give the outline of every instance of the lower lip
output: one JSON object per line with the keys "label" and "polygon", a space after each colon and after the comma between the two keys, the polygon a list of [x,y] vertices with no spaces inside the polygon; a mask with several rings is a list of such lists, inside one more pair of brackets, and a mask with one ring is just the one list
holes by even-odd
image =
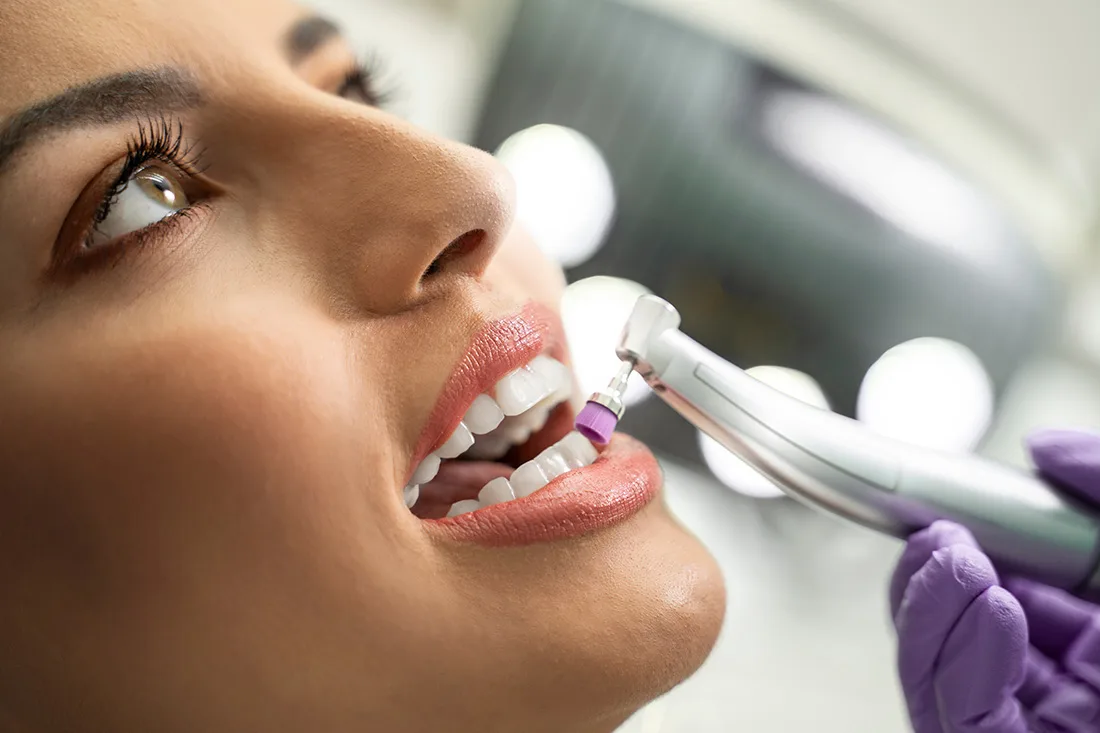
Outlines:
{"label": "lower lip", "polygon": [[493,547],[526,545],[572,538],[600,530],[627,520],[652,501],[661,492],[661,471],[653,454],[638,441],[627,436],[617,434],[593,465],[564,474],[530,496],[491,506],[452,518],[422,521],[427,530],[453,541],[470,542]]}

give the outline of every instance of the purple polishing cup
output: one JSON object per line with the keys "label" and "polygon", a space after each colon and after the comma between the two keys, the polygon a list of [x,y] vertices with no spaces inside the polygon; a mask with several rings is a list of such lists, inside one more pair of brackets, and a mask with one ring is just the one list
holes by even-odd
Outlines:
{"label": "purple polishing cup", "polygon": [[575,422],[575,429],[593,443],[600,445],[608,444],[617,424],[618,419],[613,411],[604,405],[589,401],[581,411]]}

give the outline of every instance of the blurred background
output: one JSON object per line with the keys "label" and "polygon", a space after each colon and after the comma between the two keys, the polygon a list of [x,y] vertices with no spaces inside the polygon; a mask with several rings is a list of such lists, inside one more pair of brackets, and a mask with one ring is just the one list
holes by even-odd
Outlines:
{"label": "blurred background", "polygon": [[[584,389],[602,387],[617,365],[611,349],[636,295],[654,291],[680,308],[686,333],[781,390],[865,422],[873,429],[917,444],[981,453],[1024,467],[1023,435],[1041,426],[1100,428],[1100,191],[1100,97],[1093,88],[1100,65],[1100,5],[1093,0],[1005,4],[997,0],[397,0],[312,0],[313,5],[342,22],[363,52],[380,60],[393,111],[428,129],[496,153],[517,176],[519,218],[566,268],[571,284],[562,311]],[[803,508],[695,430],[637,384],[623,429],[648,441],[667,467],[669,503],[720,559],[729,587],[729,613],[719,645],[699,674],[634,717],[623,733],[811,730],[880,733],[909,730],[895,678],[885,587],[900,544]]]}

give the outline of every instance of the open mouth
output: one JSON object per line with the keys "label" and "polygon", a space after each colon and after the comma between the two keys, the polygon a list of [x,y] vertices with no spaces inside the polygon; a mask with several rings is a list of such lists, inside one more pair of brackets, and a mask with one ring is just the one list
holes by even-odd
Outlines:
{"label": "open mouth", "polygon": [[404,491],[405,502],[415,516],[425,519],[452,517],[529,496],[565,473],[593,464],[598,456],[596,448],[584,437],[572,430],[573,416],[569,401],[574,386],[569,367],[548,356],[541,355],[501,378],[490,390],[476,397],[451,435],[418,465]]}

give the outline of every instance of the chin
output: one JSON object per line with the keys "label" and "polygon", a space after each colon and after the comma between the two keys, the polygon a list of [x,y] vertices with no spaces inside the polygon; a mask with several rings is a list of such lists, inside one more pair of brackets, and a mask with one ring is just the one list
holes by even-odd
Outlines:
{"label": "chin", "polygon": [[[640,708],[690,677],[706,660],[719,636],[725,609],[725,590],[720,570],[708,551],[670,515],[660,496],[627,520],[598,532],[571,539],[504,549],[467,545],[450,560],[470,569],[463,593],[478,600],[479,618],[460,632],[467,638],[452,670],[473,682],[450,692],[446,705],[453,713],[451,729],[496,733],[610,733]],[[457,628],[446,634],[453,640]]]}
{"label": "chin", "polygon": [[573,615],[572,640],[577,667],[571,676],[568,692],[599,711],[601,702],[628,716],[689,678],[705,662],[717,641],[726,609],[725,587],[720,570],[712,556],[669,512],[661,499],[613,531],[594,562],[592,582],[582,585],[582,598],[588,600],[587,616]]}

